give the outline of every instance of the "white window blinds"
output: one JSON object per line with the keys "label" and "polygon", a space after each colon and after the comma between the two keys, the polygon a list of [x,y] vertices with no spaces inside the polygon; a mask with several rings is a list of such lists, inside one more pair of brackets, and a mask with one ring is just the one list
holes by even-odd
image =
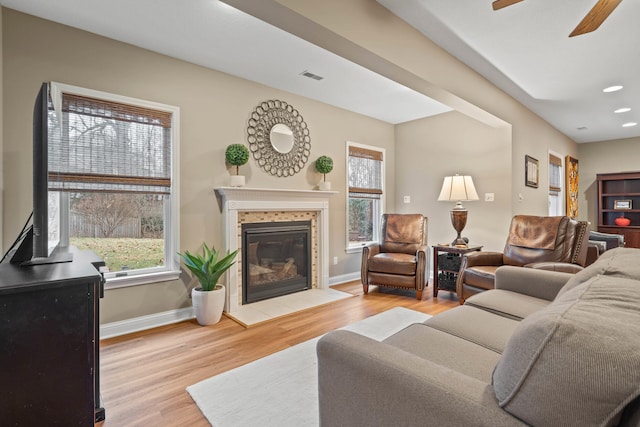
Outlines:
{"label": "white window blinds", "polygon": [[91,191],[169,194],[171,186],[171,131],[172,115],[168,112],[71,94],[62,93],[62,114],[58,117],[51,107],[49,115],[49,185],[51,190],[81,192]]}
{"label": "white window blinds", "polygon": [[354,193],[375,194],[380,195],[383,191],[382,175],[383,157],[382,152],[355,146],[349,146],[348,168],[349,174],[348,178],[349,192]]}

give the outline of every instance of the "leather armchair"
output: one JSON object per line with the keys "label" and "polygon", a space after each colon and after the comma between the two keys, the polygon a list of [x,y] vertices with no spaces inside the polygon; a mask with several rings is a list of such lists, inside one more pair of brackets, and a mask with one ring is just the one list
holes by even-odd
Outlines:
{"label": "leather armchair", "polygon": [[586,265],[589,265],[594,262],[601,255],[606,251],[618,247],[625,247],[624,235],[599,232],[595,231],[590,231],[589,234],[587,260]]}
{"label": "leather armchair", "polygon": [[422,300],[422,293],[427,282],[426,278],[428,262],[427,251],[427,218],[419,214],[384,214],[382,218],[380,242],[363,248],[361,271],[361,277],[364,293],[367,294],[370,285],[400,288],[416,289],[417,300]]}
{"label": "leather armchair", "polygon": [[499,266],[506,265],[534,268],[574,273],[582,269],[586,265],[588,240],[588,223],[584,221],[577,221],[565,216],[551,217],[545,217],[522,215],[517,215],[512,220],[508,238],[503,252],[476,252],[465,254],[462,259],[460,270],[456,284],[456,289],[460,304],[464,304],[465,299],[477,293],[494,288],[495,272]]}

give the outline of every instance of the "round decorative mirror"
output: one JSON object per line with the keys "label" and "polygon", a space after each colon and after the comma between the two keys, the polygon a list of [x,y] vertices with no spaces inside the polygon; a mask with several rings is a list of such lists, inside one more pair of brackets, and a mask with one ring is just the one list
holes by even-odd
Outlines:
{"label": "round decorative mirror", "polygon": [[259,166],[272,175],[280,177],[291,176],[301,171],[308,160],[310,154],[311,142],[307,125],[298,111],[286,102],[278,100],[269,100],[262,103],[255,108],[250,117],[247,132],[247,139],[251,153]]}
{"label": "round decorative mirror", "polygon": [[293,134],[292,130],[287,126],[280,123],[273,126],[270,132],[270,141],[273,148],[279,153],[285,154],[290,152],[294,145]]}

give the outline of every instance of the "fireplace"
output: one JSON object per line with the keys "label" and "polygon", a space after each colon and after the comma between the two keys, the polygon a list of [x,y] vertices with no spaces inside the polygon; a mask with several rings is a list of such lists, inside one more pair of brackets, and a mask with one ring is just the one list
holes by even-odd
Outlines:
{"label": "fireplace", "polygon": [[244,303],[243,269],[245,262],[243,247],[242,225],[250,223],[275,223],[305,221],[311,221],[311,236],[307,243],[310,247],[311,254],[310,259],[311,267],[307,274],[310,278],[310,288],[325,289],[329,285],[329,198],[338,192],[332,191],[252,188],[242,187],[219,187],[214,190],[221,206],[226,249],[231,251],[240,249],[236,268],[229,269],[226,276],[227,289],[225,311],[231,314],[235,313]]}
{"label": "fireplace", "polygon": [[304,290],[311,288],[311,221],[292,221],[290,222],[253,223],[242,224],[242,274],[243,296],[242,303],[247,304],[258,301]]}

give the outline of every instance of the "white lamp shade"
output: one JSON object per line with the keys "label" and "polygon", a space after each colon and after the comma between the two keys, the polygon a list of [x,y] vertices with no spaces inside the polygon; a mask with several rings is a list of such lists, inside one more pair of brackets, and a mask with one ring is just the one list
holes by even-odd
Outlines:
{"label": "white lamp shade", "polygon": [[469,201],[480,200],[477,193],[471,176],[464,176],[457,175],[453,176],[449,176],[445,177],[438,201]]}

